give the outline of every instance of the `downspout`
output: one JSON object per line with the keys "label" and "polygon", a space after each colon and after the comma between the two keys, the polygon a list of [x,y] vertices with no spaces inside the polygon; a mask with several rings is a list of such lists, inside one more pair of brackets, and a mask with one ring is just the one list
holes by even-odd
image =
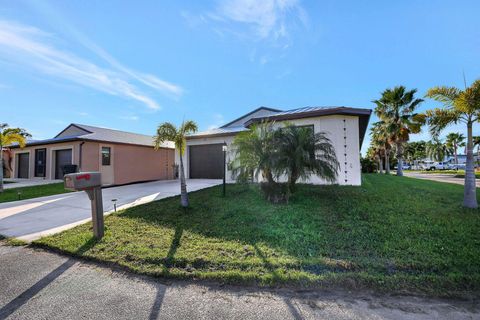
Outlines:
{"label": "downspout", "polygon": [[79,166],[78,171],[81,172],[82,172],[82,149],[83,145],[85,142],[86,141],[82,141],[79,146]]}

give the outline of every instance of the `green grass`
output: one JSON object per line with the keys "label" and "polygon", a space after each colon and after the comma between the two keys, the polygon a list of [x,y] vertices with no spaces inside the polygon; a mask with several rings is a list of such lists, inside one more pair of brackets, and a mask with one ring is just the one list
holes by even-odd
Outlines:
{"label": "green grass", "polygon": [[56,235],[40,239],[35,244],[83,257],[125,267],[132,271],[155,276],[217,280],[222,282],[264,285],[283,285],[299,287],[318,287],[339,286],[353,288],[376,288],[382,290],[401,292],[406,290],[444,296],[480,291],[480,210],[468,210],[461,207],[463,192],[462,186],[409,178],[371,174],[364,175],[362,187],[318,186],[301,186],[288,205],[273,205],[264,201],[257,186],[246,187],[229,184],[226,198],[221,198],[221,186],[190,193],[191,208],[185,211],[180,208],[178,197],[166,199],[121,211],[106,218],[106,235],[100,242],[92,239],[91,224],[86,224]]}
{"label": "green grass", "polygon": [[0,195],[0,203],[4,202],[15,201],[19,200],[19,196],[18,192],[20,192],[20,200],[23,200],[33,198],[58,194],[70,192],[64,189],[64,183],[56,183],[52,184],[41,185],[28,187],[5,189]]}

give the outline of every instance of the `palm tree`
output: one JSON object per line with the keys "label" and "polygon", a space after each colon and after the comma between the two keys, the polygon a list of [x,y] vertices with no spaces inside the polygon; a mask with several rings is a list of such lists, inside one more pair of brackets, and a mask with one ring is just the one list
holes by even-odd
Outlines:
{"label": "palm tree", "polygon": [[196,123],[192,121],[183,121],[182,125],[178,128],[174,125],[168,122],[163,123],[158,126],[156,134],[154,137],[154,143],[155,149],[160,148],[164,142],[169,141],[173,141],[177,150],[178,150],[180,162],[180,171],[181,193],[181,205],[185,208],[189,206],[188,196],[184,170],[183,157],[186,147],[186,135],[196,132],[198,128]]}
{"label": "palm tree", "polygon": [[371,130],[372,141],[381,149],[380,156],[385,158],[385,173],[390,175],[390,156],[392,148],[392,137],[386,126],[384,121],[379,121],[374,123]]}
{"label": "palm tree", "polygon": [[451,154],[451,149],[447,146],[448,145],[437,138],[433,138],[432,141],[428,141],[426,145],[426,153],[428,157],[432,160],[437,161],[439,162],[444,161],[445,157]]}
{"label": "palm tree", "polygon": [[337,174],[339,166],[334,147],[325,132],[314,132],[312,127],[303,127],[287,124],[286,127],[276,131],[275,145],[278,147],[274,169],[278,177],[286,173],[288,177],[288,185],[291,193],[295,192],[296,188],[296,183],[298,179],[306,179],[312,172],[327,181],[332,182],[336,181]]}
{"label": "palm tree", "polygon": [[372,101],[376,104],[375,113],[384,123],[385,129],[389,134],[396,148],[396,155],[398,162],[397,176],[403,176],[403,146],[409,139],[409,135],[413,133],[419,133],[421,130],[422,122],[415,112],[416,109],[423,100],[415,97],[416,89],[408,91],[404,86],[398,86],[391,89],[387,89],[382,92],[382,97],[378,100]]}
{"label": "palm tree", "polygon": [[374,160],[377,160],[378,164],[378,173],[383,174],[383,163],[384,149],[383,145],[378,144],[378,142],[372,140],[372,148],[374,152]]}
{"label": "palm tree", "polygon": [[451,124],[463,123],[467,128],[467,154],[463,206],[470,208],[478,208],[477,200],[473,158],[473,124],[480,120],[480,79],[474,82],[471,86],[463,90],[453,87],[435,87],[428,90],[426,96],[435,100],[443,104],[443,108],[436,108],[428,111],[424,114],[428,122],[432,135],[437,136],[446,127]]}
{"label": "palm tree", "polygon": [[258,179],[260,175],[271,184],[275,183],[273,176],[275,161],[275,132],[273,123],[269,122],[265,122],[251,126],[250,130],[239,133],[235,138],[232,144],[233,149],[236,155],[231,165],[232,169],[232,173],[241,179],[247,179],[251,177]]}
{"label": "palm tree", "polygon": [[459,147],[464,147],[465,145],[465,141],[464,143],[465,138],[463,134],[459,133],[452,133],[454,132],[447,134],[446,142],[446,146],[453,151],[455,164],[458,165],[458,154],[457,152]]}
{"label": "palm tree", "polygon": [[4,164],[3,153],[5,148],[14,143],[18,143],[21,148],[25,147],[27,137],[31,137],[31,135],[23,129],[19,128],[9,128],[8,124],[2,123],[0,126],[0,192],[3,192],[3,172]]}

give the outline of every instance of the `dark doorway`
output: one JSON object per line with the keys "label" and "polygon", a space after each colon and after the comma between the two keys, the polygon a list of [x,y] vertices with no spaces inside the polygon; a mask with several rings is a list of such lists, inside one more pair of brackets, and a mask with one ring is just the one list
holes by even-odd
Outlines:
{"label": "dark doorway", "polygon": [[210,144],[206,145],[189,146],[190,172],[190,178],[195,179],[193,178],[214,179],[219,179],[223,178],[223,167],[224,163],[223,154],[222,148],[223,144]]}
{"label": "dark doorway", "polygon": [[46,149],[44,148],[42,149],[36,149],[35,152],[35,177],[45,177],[46,175]]}
{"label": "dark doorway", "polygon": [[64,166],[73,164],[72,163],[72,150],[70,149],[67,149],[63,150],[56,150],[55,153],[55,179],[63,179],[64,174],[63,169]]}
{"label": "dark doorway", "polygon": [[20,178],[28,179],[29,177],[29,153],[22,153],[18,154],[18,170],[17,177]]}

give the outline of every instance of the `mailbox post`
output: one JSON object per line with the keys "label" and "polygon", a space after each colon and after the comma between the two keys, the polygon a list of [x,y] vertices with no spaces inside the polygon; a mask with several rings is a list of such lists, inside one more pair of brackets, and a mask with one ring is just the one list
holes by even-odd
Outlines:
{"label": "mailbox post", "polygon": [[65,174],[64,178],[64,185],[66,190],[82,191],[86,192],[91,202],[92,215],[93,231],[94,237],[101,239],[104,234],[104,226],[103,205],[101,185],[101,174],[98,172],[84,172],[80,173]]}

